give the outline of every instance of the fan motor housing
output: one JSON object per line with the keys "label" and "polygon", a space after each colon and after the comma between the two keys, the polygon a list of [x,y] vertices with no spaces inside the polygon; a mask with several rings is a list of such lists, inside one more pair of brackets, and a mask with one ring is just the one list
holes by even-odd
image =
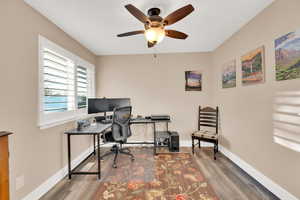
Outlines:
{"label": "fan motor housing", "polygon": [[162,17],[159,16],[159,15],[161,11],[159,8],[155,7],[154,8],[150,8],[148,11],[149,18],[151,22],[150,23],[150,27],[160,27],[161,25],[162,19],[163,21]]}
{"label": "fan motor housing", "polygon": [[148,10],[148,14],[150,17],[153,16],[160,16],[158,15],[162,12],[161,11],[160,9],[155,7],[156,8],[151,8]]}

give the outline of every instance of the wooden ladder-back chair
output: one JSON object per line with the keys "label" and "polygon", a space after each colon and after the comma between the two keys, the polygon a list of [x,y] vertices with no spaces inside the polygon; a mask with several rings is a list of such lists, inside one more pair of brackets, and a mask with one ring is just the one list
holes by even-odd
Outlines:
{"label": "wooden ladder-back chair", "polygon": [[[198,140],[198,144],[200,149],[201,147],[201,141],[202,141],[215,144],[214,145],[214,158],[216,161],[216,154],[218,151],[218,130],[219,120],[218,122],[219,116],[219,111],[218,107],[214,108],[210,107],[206,107],[202,108],[199,105],[198,125],[198,131],[195,132],[191,134],[192,140],[192,151],[194,155],[194,150],[195,144],[194,140]],[[208,129],[208,127],[213,130],[205,130],[202,128],[205,127]]]}

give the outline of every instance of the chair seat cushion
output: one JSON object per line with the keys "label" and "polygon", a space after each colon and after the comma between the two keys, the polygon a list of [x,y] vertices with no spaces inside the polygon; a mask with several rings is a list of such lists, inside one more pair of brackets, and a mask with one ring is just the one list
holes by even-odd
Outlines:
{"label": "chair seat cushion", "polygon": [[208,131],[203,131],[202,130],[192,133],[192,136],[201,138],[210,139],[216,140],[218,139],[218,135],[214,132]]}

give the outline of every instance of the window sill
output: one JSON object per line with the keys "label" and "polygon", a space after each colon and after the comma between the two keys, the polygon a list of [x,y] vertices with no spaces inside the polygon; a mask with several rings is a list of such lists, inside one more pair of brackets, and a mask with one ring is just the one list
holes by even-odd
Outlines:
{"label": "window sill", "polygon": [[78,120],[90,118],[95,116],[96,115],[83,114],[75,117],[72,117],[62,120],[49,121],[49,122],[39,124],[39,128],[42,130],[58,126],[68,123],[73,122]]}

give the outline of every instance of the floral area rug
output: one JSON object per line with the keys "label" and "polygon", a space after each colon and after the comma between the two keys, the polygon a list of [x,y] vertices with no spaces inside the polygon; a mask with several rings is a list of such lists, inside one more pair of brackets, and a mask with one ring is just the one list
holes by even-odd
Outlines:
{"label": "floral area rug", "polygon": [[[137,160],[135,161],[136,165],[130,173],[136,174],[125,181],[119,180],[129,175],[121,174],[113,179],[110,175],[110,181],[102,180],[98,189],[94,195],[93,200],[218,200],[213,190],[207,182],[193,158],[191,154],[187,153],[178,153],[176,154],[160,154],[154,157],[149,155],[149,157],[143,157],[143,154],[137,155],[135,154],[136,157],[142,156],[144,160],[144,162]],[[146,173],[150,172],[154,171],[154,176],[152,178],[147,177]],[[120,165],[120,169],[126,166]]]}
{"label": "floral area rug", "polygon": [[132,162],[129,156],[119,154],[117,161],[117,168],[112,168],[112,161],[114,156],[110,156],[110,158],[105,158],[103,165],[102,172],[102,176],[101,183],[107,182],[108,184],[117,183],[142,182],[152,182],[155,178],[155,159],[153,155],[153,151],[150,150],[150,148],[132,148],[131,151],[135,158],[136,159]]}

